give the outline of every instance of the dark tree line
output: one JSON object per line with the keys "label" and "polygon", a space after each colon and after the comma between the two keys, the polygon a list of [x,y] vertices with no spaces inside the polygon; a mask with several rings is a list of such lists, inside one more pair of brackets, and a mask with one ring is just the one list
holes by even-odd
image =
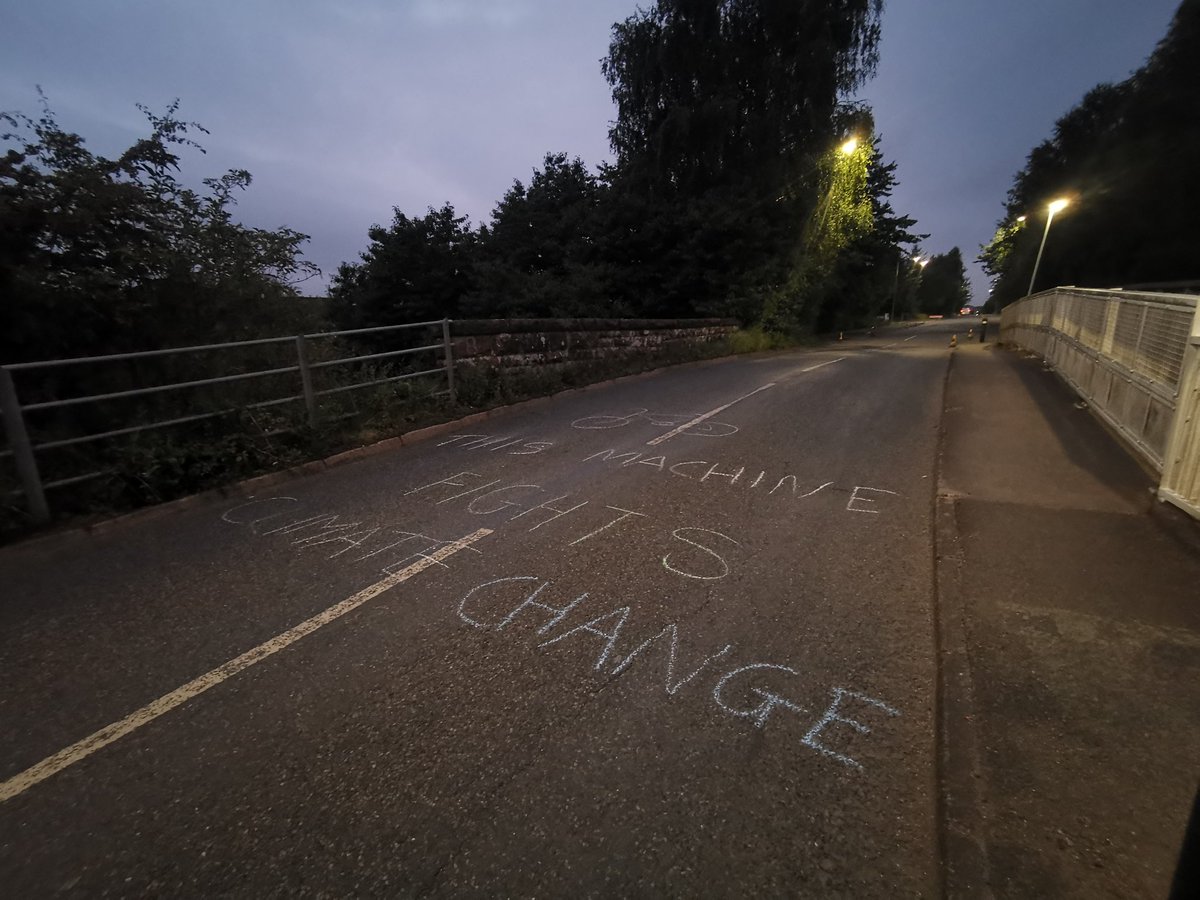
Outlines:
{"label": "dark tree line", "polygon": [[[894,213],[888,198],[895,183],[895,165],[883,163],[869,110],[843,100],[874,71],[881,0],[661,0],[614,26],[608,55],[601,63],[618,111],[609,136],[616,160],[594,172],[565,153],[548,153],[527,185],[516,180],[485,223],[475,230],[448,205],[415,219],[396,209],[391,226],[370,229],[371,244],[358,262],[342,265],[332,283],[332,313],[341,325],[473,316],[732,316],[786,333],[845,327],[887,311],[898,286],[902,247],[916,243],[912,219]],[[860,138],[856,149],[838,149],[850,134]]]}
{"label": "dark tree line", "polygon": [[1034,290],[1063,285],[1106,287],[1195,281],[1200,274],[1196,259],[1197,234],[1194,201],[1200,194],[1200,171],[1194,163],[1200,151],[1200,0],[1183,0],[1167,33],[1145,64],[1123,83],[1098,85],[1056,123],[1053,136],[1032,150],[1023,169],[1016,175],[994,238],[983,247],[979,258],[994,281],[993,303],[1000,307],[1026,294],[1047,220],[1050,201],[1062,197],[1071,204],[1054,217]]}

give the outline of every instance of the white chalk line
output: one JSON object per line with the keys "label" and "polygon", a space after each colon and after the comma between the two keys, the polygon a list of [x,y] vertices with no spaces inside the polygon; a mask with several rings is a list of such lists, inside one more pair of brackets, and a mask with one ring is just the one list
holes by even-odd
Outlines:
{"label": "white chalk line", "polygon": [[844,360],[847,357],[841,357],[836,359],[827,361],[801,370],[802,373],[810,372],[825,366],[833,364]]}
{"label": "white chalk line", "polygon": [[702,422],[759,392],[774,386],[777,383],[768,383],[724,405],[697,416],[691,420],[662,435],[647,442],[647,445],[654,446],[666,441],[684,432],[689,428]]}
{"label": "white chalk line", "polygon": [[0,803],[17,796],[35,785],[74,764],[255,664],[287,647],[399,584],[492,533],[491,529],[482,528],[458,540],[450,542],[406,567],[193,680],[162,696],[122,719],[69,746],[0,784]]}

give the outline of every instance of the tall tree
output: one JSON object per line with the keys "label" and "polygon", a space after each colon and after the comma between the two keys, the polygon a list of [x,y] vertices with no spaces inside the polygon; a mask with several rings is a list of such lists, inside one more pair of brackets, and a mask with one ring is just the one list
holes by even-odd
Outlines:
{"label": "tall tree", "polygon": [[876,66],[881,0],[661,0],[614,26],[612,44],[601,67],[612,88],[618,112],[609,137],[620,167],[656,194],[695,193],[718,184],[753,180],[775,188],[809,166],[831,138],[838,98],[859,86]]}
{"label": "tall tree", "polygon": [[842,125],[838,100],[861,83],[875,66],[881,0],[662,0],[616,25],[604,68],[618,111],[609,135],[617,160],[609,174],[611,231],[606,254],[620,280],[614,285],[619,295],[639,299],[645,311],[668,313],[734,313],[747,320],[759,318],[767,308],[786,309],[794,321],[802,317],[796,297],[778,298],[799,286],[796,249],[820,197],[820,183],[830,170],[824,162]]}

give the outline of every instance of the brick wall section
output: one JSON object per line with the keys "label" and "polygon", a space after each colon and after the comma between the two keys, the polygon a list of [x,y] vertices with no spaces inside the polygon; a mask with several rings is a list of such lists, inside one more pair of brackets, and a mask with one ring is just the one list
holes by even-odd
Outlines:
{"label": "brick wall section", "polygon": [[578,362],[626,358],[705,344],[727,338],[738,327],[735,319],[547,319],[457,320],[452,323],[453,346],[456,363],[512,369],[540,366],[558,366]]}

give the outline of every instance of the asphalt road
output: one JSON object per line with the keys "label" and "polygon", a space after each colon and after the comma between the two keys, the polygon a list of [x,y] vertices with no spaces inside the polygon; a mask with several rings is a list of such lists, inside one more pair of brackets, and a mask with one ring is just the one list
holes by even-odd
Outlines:
{"label": "asphalt road", "polygon": [[488,420],[435,440],[296,480],[254,498],[215,502],[83,540],[0,553],[0,870],[8,896],[796,895],[904,896],[937,894],[934,587],[931,529],[938,429],[949,353],[944,328],[931,326],[814,350],[677,368]]}

